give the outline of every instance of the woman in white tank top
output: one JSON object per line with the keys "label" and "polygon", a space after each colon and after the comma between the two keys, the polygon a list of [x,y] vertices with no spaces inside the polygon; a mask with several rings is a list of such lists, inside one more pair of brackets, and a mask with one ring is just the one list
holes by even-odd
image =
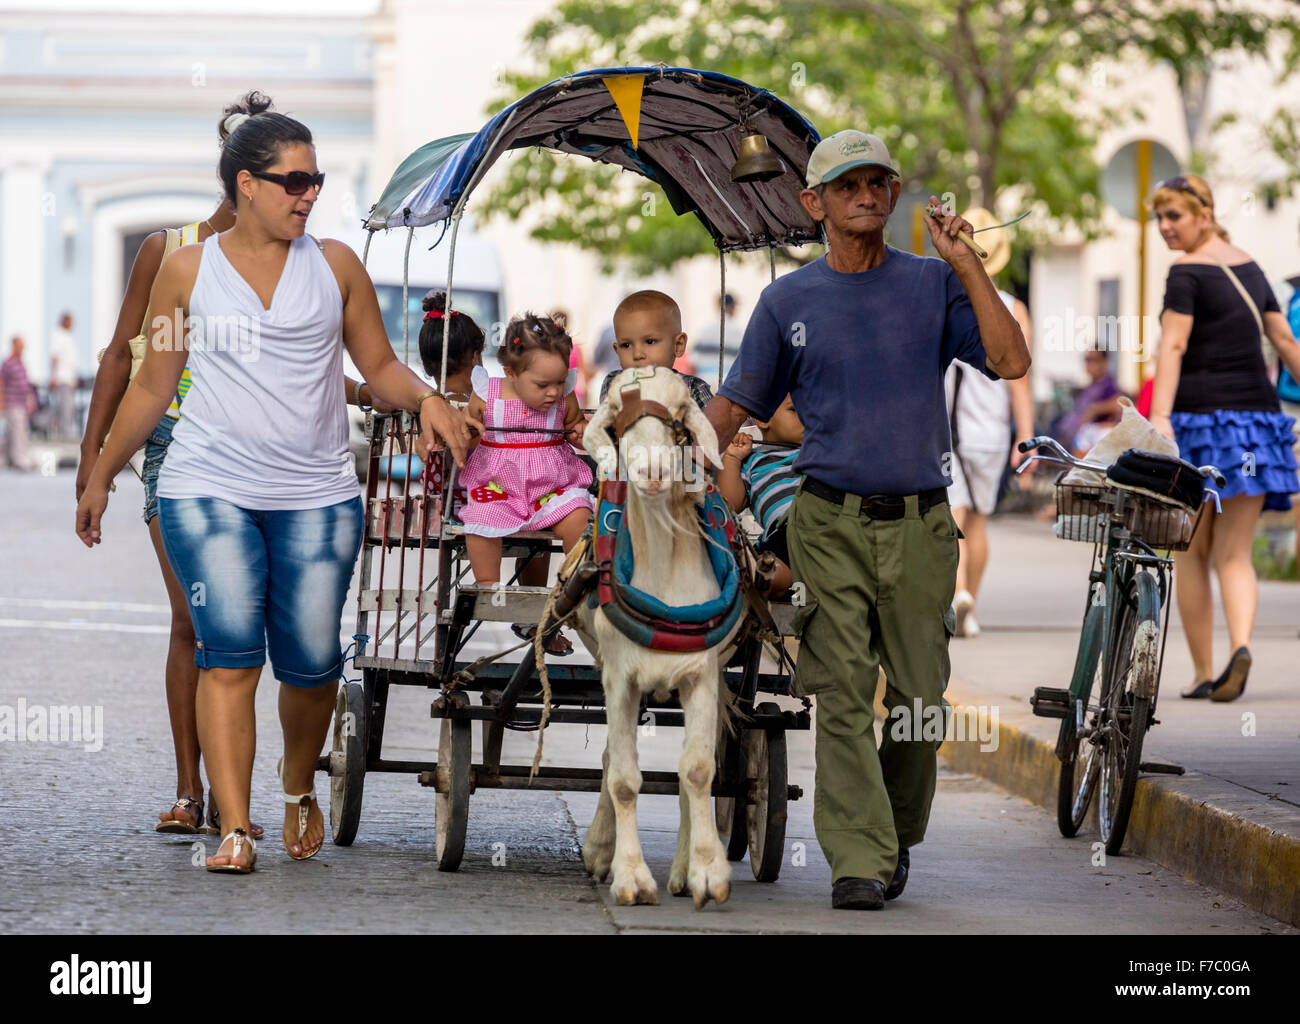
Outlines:
{"label": "woman in white tank top", "polygon": [[254,692],[268,651],[281,688],[279,703],[284,742],[285,846],[295,860],[313,856],[323,843],[325,825],[311,783],[331,717],[341,662],[338,624],[360,541],[361,505],[348,451],[342,372],[343,345],[379,399],[420,414],[423,447],[443,441],[463,466],[467,432],[460,414],[397,359],[386,337],[372,283],[355,254],[339,241],[317,242],[306,234],[306,222],[323,183],[307,126],[281,114],[264,111],[235,125],[219,160],[221,184],[237,212],[235,228],[169,255],[160,268],[150,298],[151,349],[127,393],[77,509],[77,532],[87,546],[99,543],[109,484],[163,415],[189,358],[194,380],[159,480],[160,521],[168,558],[190,596],[199,674],[198,725],[211,786],[221,794],[223,841],[208,870],[248,872],[257,858],[248,830],[255,725]]}

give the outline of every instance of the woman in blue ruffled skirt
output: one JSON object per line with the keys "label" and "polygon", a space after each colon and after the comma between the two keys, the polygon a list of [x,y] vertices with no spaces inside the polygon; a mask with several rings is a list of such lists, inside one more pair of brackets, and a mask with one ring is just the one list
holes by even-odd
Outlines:
{"label": "woman in blue ruffled skirt", "polygon": [[[1293,419],[1283,414],[1263,359],[1261,331],[1293,374],[1300,370],[1300,351],[1262,269],[1242,250],[1230,244],[1227,233],[1215,220],[1212,192],[1202,178],[1186,174],[1160,183],[1151,201],[1161,233],[1169,248],[1183,252],[1170,269],[1161,317],[1162,329],[1150,420],[1178,443],[1181,457],[1197,465],[1216,464],[1228,480],[1221,493],[1222,514],[1207,514],[1189,549],[1175,557],[1177,599],[1196,674],[1182,696],[1231,702],[1244,692],[1251,662],[1250,643],[1259,591],[1251,557],[1255,528],[1261,509],[1290,510],[1290,494],[1300,491],[1292,434]],[[1212,674],[1212,604],[1210,566],[1218,577],[1232,654],[1226,668],[1216,678]]]}

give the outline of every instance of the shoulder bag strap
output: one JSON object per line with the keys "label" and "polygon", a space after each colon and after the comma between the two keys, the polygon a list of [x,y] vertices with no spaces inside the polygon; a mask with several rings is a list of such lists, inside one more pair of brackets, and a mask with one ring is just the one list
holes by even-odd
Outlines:
{"label": "shoulder bag strap", "polygon": [[1261,338],[1266,338],[1261,316],[1256,303],[1242,284],[1237,276],[1227,264],[1220,260],[1216,260],[1230,279],[1237,290],[1249,307],[1256,322]]}

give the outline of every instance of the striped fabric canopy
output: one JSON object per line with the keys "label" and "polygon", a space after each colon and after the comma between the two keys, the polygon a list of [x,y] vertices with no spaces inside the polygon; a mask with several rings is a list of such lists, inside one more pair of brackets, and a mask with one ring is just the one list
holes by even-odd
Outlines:
{"label": "striped fabric canopy", "polygon": [[[748,250],[775,245],[799,245],[821,240],[816,227],[799,202],[809,157],[820,138],[814,126],[771,93],[715,72],[657,66],[590,70],[545,85],[497,114],[475,135],[450,136],[424,145],[401,164],[368,217],[365,228],[417,227],[448,220],[463,204],[486,172],[507,150],[540,147],[616,165],[657,182],[676,214],[695,213],[721,251]],[[768,182],[737,184],[730,177],[742,135],[757,132],[766,136],[772,150],[790,169]]]}

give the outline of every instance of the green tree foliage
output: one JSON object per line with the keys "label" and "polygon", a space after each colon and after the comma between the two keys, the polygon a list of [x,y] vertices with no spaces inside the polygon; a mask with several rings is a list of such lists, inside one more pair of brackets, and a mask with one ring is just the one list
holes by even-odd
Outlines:
{"label": "green tree foliage", "polygon": [[[958,205],[989,205],[1007,189],[1019,209],[1035,203],[1057,225],[1070,223],[1091,234],[1098,227],[1098,169],[1093,156],[1099,127],[1129,112],[1121,75],[1126,62],[1139,58],[1169,62],[1181,84],[1190,83],[1224,50],[1263,55],[1275,33],[1289,33],[1288,73],[1299,36],[1293,21],[1269,17],[1240,3],[1210,0],[685,0],[562,0],[526,34],[531,69],[507,72],[495,111],[546,82],[582,69],[657,63],[712,69],[770,90],[806,115],[824,135],[846,127],[866,128],[884,138],[904,174],[904,191],[952,193]],[[713,250],[694,217],[674,218],[659,194],[656,215],[647,215],[646,195],[659,189],[644,179],[577,158],[534,151],[512,157],[505,177],[480,208],[514,218],[535,212],[534,238],[578,244],[599,253],[606,264],[627,257],[639,272],[668,266],[682,258]]]}

